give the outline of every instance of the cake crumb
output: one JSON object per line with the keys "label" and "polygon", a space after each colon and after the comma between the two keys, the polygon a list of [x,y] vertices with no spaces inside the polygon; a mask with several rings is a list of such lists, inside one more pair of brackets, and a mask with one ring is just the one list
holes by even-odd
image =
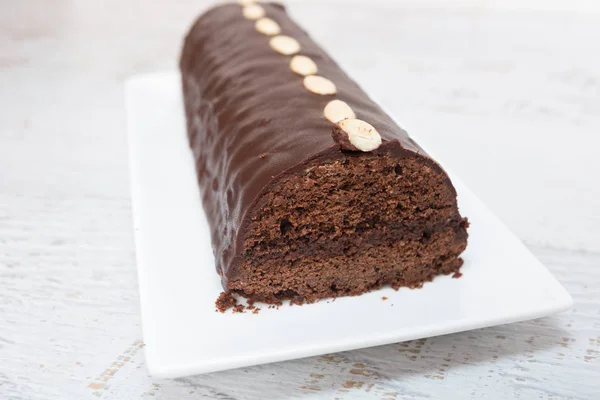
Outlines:
{"label": "cake crumb", "polygon": [[456,271],[452,276],[452,278],[457,279],[463,276],[463,275],[460,271]]}
{"label": "cake crumb", "polygon": [[384,296],[382,298],[383,302],[384,301],[388,300],[388,297]]}
{"label": "cake crumb", "polygon": [[238,304],[233,307],[233,313],[244,313],[245,308],[242,304]]}
{"label": "cake crumb", "polygon": [[255,307],[253,311],[252,310],[252,314],[258,314],[260,310],[260,308]]}
{"label": "cake crumb", "polygon": [[259,157],[260,159],[264,159],[266,156],[266,154],[264,153],[260,154]]}
{"label": "cake crumb", "polygon": [[233,296],[231,292],[221,292],[215,303],[216,307],[217,307],[217,311],[223,313],[228,309],[237,305],[237,301],[235,297]]}

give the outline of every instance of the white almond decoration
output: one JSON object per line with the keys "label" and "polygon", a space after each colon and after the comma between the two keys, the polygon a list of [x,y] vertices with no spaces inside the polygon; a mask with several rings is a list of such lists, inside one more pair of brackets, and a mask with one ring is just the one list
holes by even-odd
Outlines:
{"label": "white almond decoration", "polygon": [[256,0],[238,0],[238,3],[243,6],[250,5],[256,3]]}
{"label": "white almond decoration", "polygon": [[257,20],[255,27],[258,32],[268,36],[278,35],[281,30],[279,24],[273,20],[269,18],[264,17]]}
{"label": "white almond decoration", "polygon": [[377,149],[382,143],[381,137],[375,128],[367,122],[357,119],[346,119],[337,123],[332,133],[334,139],[344,150],[357,150],[367,152]]}
{"label": "white almond decoration", "polygon": [[336,93],[336,88],[335,84],[328,79],[320,76],[315,75],[305,76],[303,83],[305,88],[311,92],[316,94],[323,95],[331,95]]}
{"label": "white almond decoration", "polygon": [[300,50],[300,45],[297,40],[288,36],[280,35],[272,38],[269,43],[271,48],[281,54],[286,55],[292,55],[298,53]]}
{"label": "white almond decoration", "polygon": [[335,124],[342,120],[347,119],[353,119],[357,117],[351,107],[346,103],[338,99],[330,101],[325,107],[324,110],[324,116],[331,122]]}
{"label": "white almond decoration", "polygon": [[255,4],[251,4],[243,7],[242,11],[245,18],[251,20],[256,20],[260,18],[264,17],[265,13],[264,8],[259,5]]}
{"label": "white almond decoration", "polygon": [[316,63],[309,57],[300,55],[295,55],[292,59],[290,63],[290,67],[292,71],[300,75],[304,76],[316,74],[318,70]]}

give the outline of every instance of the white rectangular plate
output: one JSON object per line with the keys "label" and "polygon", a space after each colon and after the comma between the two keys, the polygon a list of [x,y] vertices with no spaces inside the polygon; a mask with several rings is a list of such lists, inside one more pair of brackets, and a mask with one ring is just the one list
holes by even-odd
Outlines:
{"label": "white rectangular plate", "polygon": [[469,244],[464,256],[463,278],[439,277],[419,290],[385,288],[357,297],[349,297],[302,306],[283,306],[279,309],[262,308],[259,314],[217,313],[214,302],[222,290],[214,265],[208,226],[202,210],[191,153],[187,144],[179,75],[173,72],[140,76],[127,81],[126,90],[133,210],[143,329],[148,369],[156,377],[177,377],[385,344],[537,318],[564,310],[572,304],[571,296],[550,273],[502,223],[454,176],[450,174],[459,195],[460,210],[471,222]]}

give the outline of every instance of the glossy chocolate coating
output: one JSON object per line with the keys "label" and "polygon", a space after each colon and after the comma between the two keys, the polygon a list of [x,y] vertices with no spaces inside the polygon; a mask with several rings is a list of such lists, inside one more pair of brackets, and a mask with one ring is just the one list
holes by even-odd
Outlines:
{"label": "glossy chocolate coating", "polygon": [[333,99],[343,100],[353,109],[357,117],[373,125],[381,135],[384,144],[374,152],[393,154],[399,158],[418,156],[438,170],[438,165],[426,156],[422,149],[375,103],[362,90],[287,14],[281,5],[262,3],[268,17],[281,25],[281,34],[295,38],[302,45],[299,54],[310,57],[318,65],[318,74],[332,80],[338,89],[335,95],[316,95],[303,88],[303,77],[292,72],[289,65],[292,57],[279,54],[269,46],[270,37],[255,31],[255,21],[244,19],[240,4],[227,4],[211,9],[198,19],[186,38],[180,63],[189,138],[195,159],[204,208],[210,225],[217,269],[227,290],[227,277],[233,273],[241,258],[244,231],[254,208],[260,206],[261,195],[282,176],[301,170],[305,164],[316,159],[324,161],[345,157],[360,157],[362,153],[342,151],[332,138],[333,124],[323,116],[324,107]]}

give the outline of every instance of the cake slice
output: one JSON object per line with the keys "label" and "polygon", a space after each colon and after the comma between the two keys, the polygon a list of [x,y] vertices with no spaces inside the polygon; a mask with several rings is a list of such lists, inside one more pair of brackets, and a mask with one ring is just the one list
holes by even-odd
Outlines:
{"label": "cake slice", "polygon": [[467,221],[459,214],[455,190],[445,171],[414,142],[287,14],[280,4],[257,3],[248,5],[228,4],[213,8],[198,19],[186,37],[180,62],[189,143],[193,152],[203,204],[211,231],[214,255],[225,293],[216,304],[222,310],[236,303],[228,295],[234,292],[252,301],[279,303],[285,298],[300,303],[331,297],[360,294],[387,285],[417,287],[441,274],[457,273],[462,264],[460,256],[467,244]]}

